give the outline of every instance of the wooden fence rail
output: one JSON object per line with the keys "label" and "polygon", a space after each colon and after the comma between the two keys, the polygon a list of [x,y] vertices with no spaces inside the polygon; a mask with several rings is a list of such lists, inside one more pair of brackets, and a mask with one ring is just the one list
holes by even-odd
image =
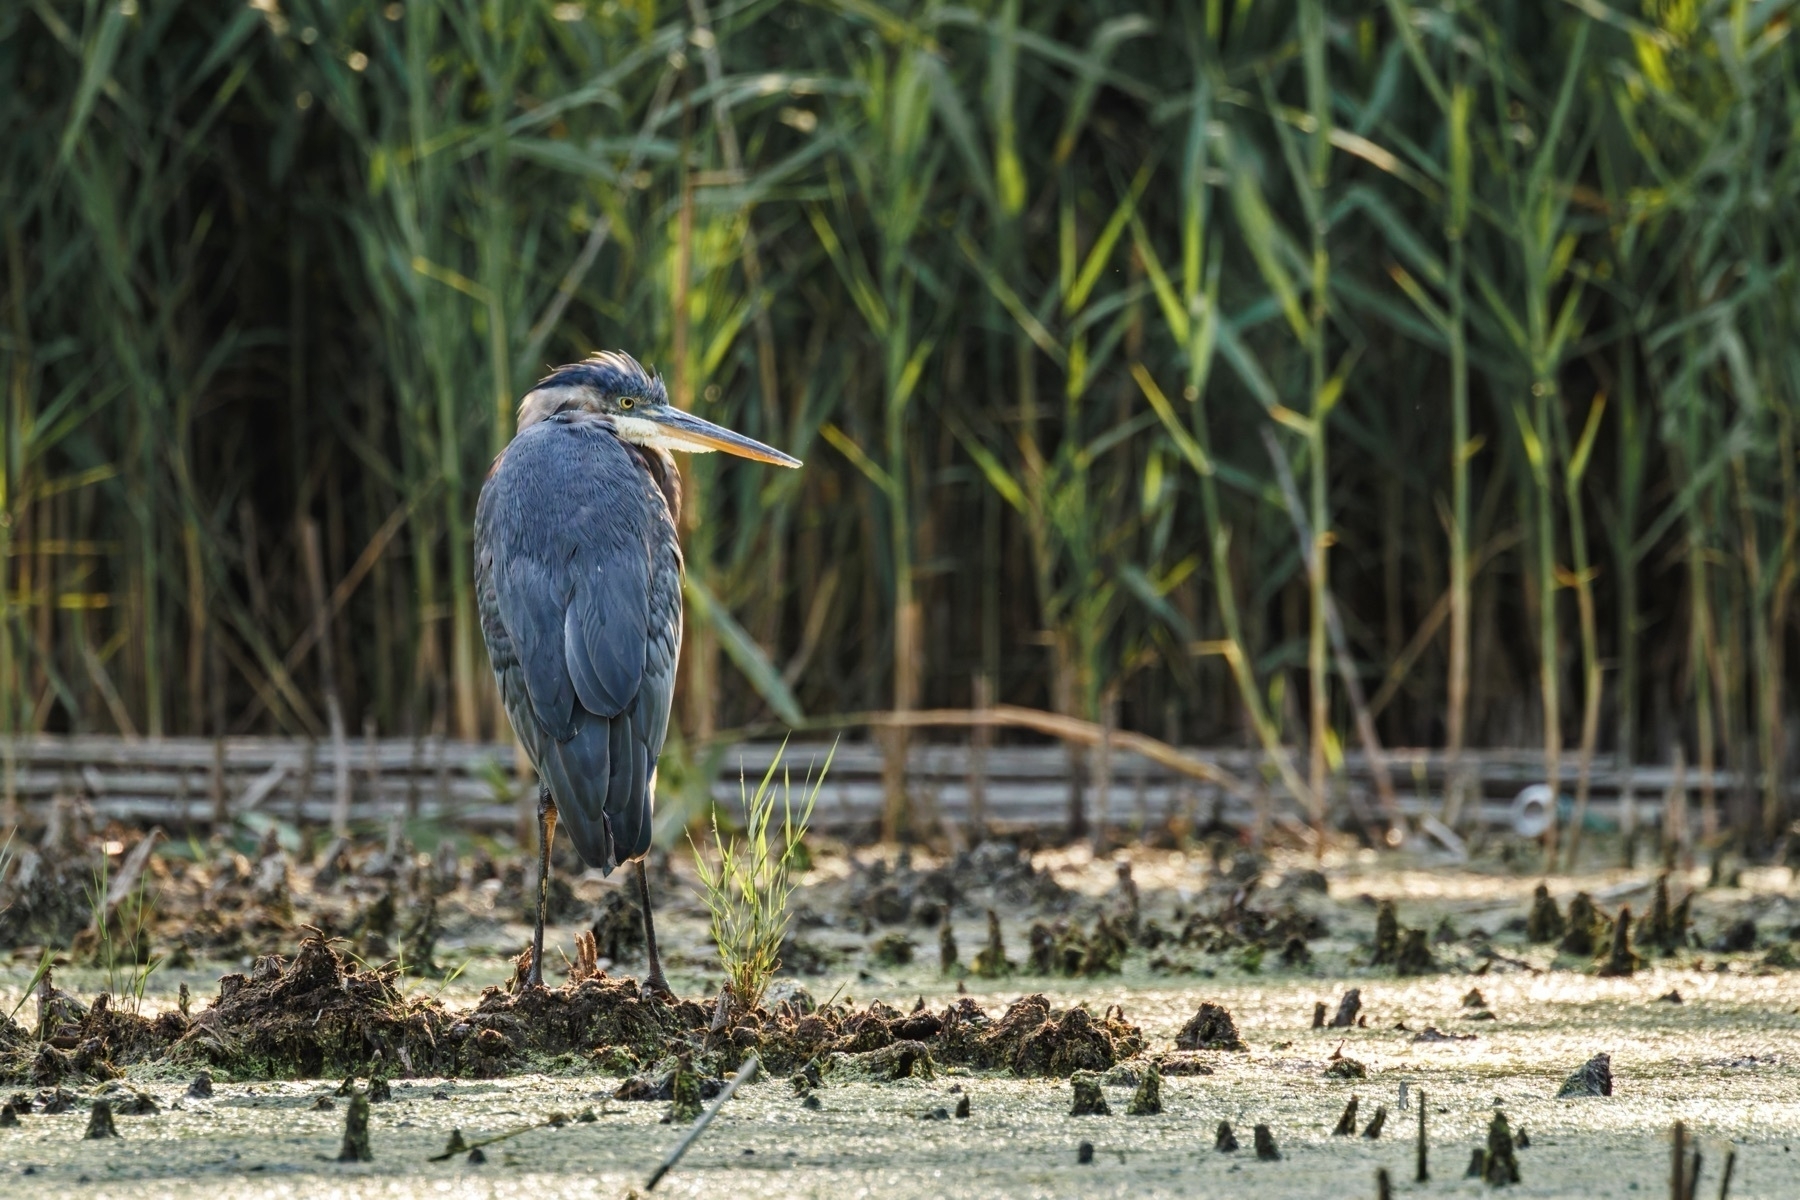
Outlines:
{"label": "wooden fence rail", "polygon": [[[128,740],[107,735],[0,739],[0,792],[7,821],[41,824],[56,796],[82,801],[99,817],[182,828],[236,820],[256,812],[322,824],[331,820],[338,767],[329,744],[266,738]],[[395,818],[445,820],[483,829],[516,828],[536,789],[511,745],[428,740],[378,739],[348,744],[352,822],[384,825]],[[924,824],[967,828],[972,794],[979,794],[987,821],[1000,826],[1056,827],[1068,821],[1071,787],[1095,788],[1090,767],[1074,774],[1064,745],[990,746],[974,753],[968,744],[914,741],[909,746],[907,779],[913,810]],[[1238,826],[1304,815],[1261,753],[1234,749],[1160,748],[1152,758],[1125,743],[1111,748],[1108,821],[1115,827],[1136,828],[1181,816],[1200,823],[1215,819]],[[878,743],[859,741],[838,744],[814,819],[822,827],[849,834],[874,828],[882,811],[883,761]],[[1605,758],[1592,768],[1590,811],[1602,820],[1616,820],[1628,792],[1638,821],[1654,824],[1678,776],[1670,766],[1622,764]],[[1470,818],[1493,826],[1509,821],[1512,799],[1522,787],[1543,781],[1541,756],[1533,750],[1502,750],[1463,755],[1478,796]],[[1448,776],[1446,758],[1436,751],[1394,749],[1384,752],[1401,812],[1417,818],[1438,813]],[[741,785],[753,788],[781,749],[776,742],[750,742],[726,749],[712,791],[718,802],[735,803]],[[1374,813],[1377,799],[1366,761],[1348,755],[1333,801]],[[784,761],[796,782],[825,762],[829,743],[788,743]],[[1755,782],[1717,771],[1709,778],[1690,770],[1678,778],[1690,794],[1710,783],[1720,796]],[[1574,791],[1577,767],[1563,762],[1563,792]],[[1170,751],[1187,760],[1170,766]]]}

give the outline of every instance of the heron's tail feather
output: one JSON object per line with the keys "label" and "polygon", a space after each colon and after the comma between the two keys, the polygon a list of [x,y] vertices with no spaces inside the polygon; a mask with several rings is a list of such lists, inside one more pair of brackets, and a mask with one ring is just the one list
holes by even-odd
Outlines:
{"label": "heron's tail feather", "polygon": [[548,740],[539,763],[555,801],[560,825],[566,828],[583,862],[607,875],[622,861],[606,812],[611,771],[608,720],[591,716],[579,721],[575,735],[565,741]]}
{"label": "heron's tail feather", "polygon": [[577,733],[565,741],[548,740],[538,764],[549,784],[560,822],[566,827],[583,862],[607,875],[617,866],[649,851],[652,831],[650,781],[651,766],[648,749],[634,727],[635,707],[612,719],[577,712]]}

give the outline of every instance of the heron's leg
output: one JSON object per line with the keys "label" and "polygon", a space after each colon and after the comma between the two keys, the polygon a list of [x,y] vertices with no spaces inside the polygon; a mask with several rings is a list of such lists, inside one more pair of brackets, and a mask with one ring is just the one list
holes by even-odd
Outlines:
{"label": "heron's leg", "polygon": [[643,916],[648,962],[648,975],[643,986],[644,991],[661,995],[672,995],[661,968],[653,921],[645,857],[639,858],[635,863],[640,903]]}
{"label": "heron's leg", "polygon": [[547,784],[540,783],[538,809],[540,840],[538,892],[531,961],[526,983],[528,987],[543,987],[543,947],[548,895],[548,881],[551,863],[551,850],[557,818],[557,810]]}

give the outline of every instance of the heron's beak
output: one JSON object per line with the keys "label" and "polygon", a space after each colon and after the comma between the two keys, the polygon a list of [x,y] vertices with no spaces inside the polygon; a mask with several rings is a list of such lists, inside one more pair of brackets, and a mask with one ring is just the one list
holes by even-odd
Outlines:
{"label": "heron's beak", "polygon": [[630,440],[668,450],[695,453],[719,451],[770,464],[792,468],[802,467],[801,461],[769,446],[684,411],[669,407],[659,406],[631,416],[616,416],[614,420],[622,436]]}

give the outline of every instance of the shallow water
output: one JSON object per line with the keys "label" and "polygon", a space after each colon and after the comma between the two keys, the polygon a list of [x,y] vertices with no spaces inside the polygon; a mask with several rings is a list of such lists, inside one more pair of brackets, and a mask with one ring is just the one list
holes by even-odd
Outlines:
{"label": "shallow water", "polygon": [[[1484,1195],[1486,1188],[1461,1176],[1498,1100],[1514,1126],[1530,1131],[1515,1195],[1609,1197],[1667,1194],[1669,1125],[1682,1119],[1706,1155],[1701,1195],[1715,1195],[1726,1140],[1738,1147],[1733,1197],[1800,1196],[1800,1077],[1795,978],[1652,970],[1623,981],[1569,976],[1442,977],[1404,983],[1363,980],[1230,981],[1197,988],[1135,988],[1123,1002],[1160,1049],[1204,998],[1232,1009],[1251,1050],[1213,1055],[1215,1075],[1164,1079],[1162,1116],[1124,1117],[1129,1088],[1107,1088],[1115,1116],[1070,1118],[1068,1084],[943,1072],[935,1082],[826,1084],[819,1112],[803,1109],[783,1080],[747,1086],[658,1190],[658,1195],[845,1196],[1373,1195],[1375,1168],[1387,1167],[1401,1192]],[[87,1112],[28,1117],[0,1135],[0,1192],[134,1197],[187,1196],[614,1196],[636,1188],[682,1131],[659,1123],[665,1104],[610,1101],[613,1080],[528,1075],[492,1082],[415,1080],[396,1083],[394,1102],[373,1106],[373,1164],[337,1165],[345,1109],[311,1110],[333,1081],[217,1086],[212,1102],[184,1109],[179,1082],[141,1081],[166,1107],[160,1116],[118,1117],[119,1141],[82,1141]],[[458,1127],[469,1141],[583,1107],[595,1109],[597,1121],[536,1130],[490,1148],[486,1165],[426,1162]],[[1601,1049],[1613,1053],[1616,1094],[1609,1099],[1553,1100],[1568,1072]],[[1313,1000],[1334,999],[1344,985],[1361,985],[1371,1028],[1331,1032],[1309,1028]],[[1390,1116],[1380,1141],[1329,1136],[1350,1095],[1359,1096],[1363,1122],[1383,1103]],[[1426,1093],[1433,1183],[1412,1184],[1417,1089]],[[1339,1043],[1371,1072],[1358,1083],[1324,1080],[1321,1069]],[[1416,1045],[1390,1026],[1403,1019],[1411,1030],[1477,1031],[1476,1041]],[[1248,1149],[1253,1124],[1270,1124],[1284,1159],[1260,1163]],[[1460,998],[1478,982],[1499,1020],[1465,1022]],[[955,1105],[954,1085],[971,1096],[970,1120],[921,1120],[921,1112]],[[1246,1148],[1233,1155],[1212,1150],[1214,1126],[1229,1119]],[[1121,988],[1107,983],[1053,993],[1063,999],[1120,1000]],[[1094,1143],[1094,1163],[1076,1165],[1077,1144]],[[1397,1110],[1400,1082],[1412,1085],[1413,1108]],[[1688,999],[1680,1006],[1654,1000],[1673,987]],[[977,997],[998,1004],[1017,989]]]}
{"label": "shallow water", "polygon": [[[1376,1168],[1388,1168],[1398,1195],[1486,1196],[1490,1189],[1462,1175],[1498,1104],[1532,1144],[1519,1152],[1520,1196],[1643,1197],[1668,1195],[1670,1125],[1683,1120],[1705,1156],[1699,1196],[1716,1196],[1727,1143],[1737,1147],[1732,1197],[1800,1198],[1800,972],[1757,973],[1754,957],[1686,956],[1682,969],[1656,968],[1619,980],[1573,971],[1466,974],[1473,961],[1457,947],[1438,948],[1453,973],[1406,980],[1354,968],[1351,958],[1372,921],[1372,897],[1397,899],[1404,923],[1432,928],[1440,917],[1495,930],[1525,908],[1534,878],[1394,867],[1371,856],[1330,862],[1331,895],[1307,899],[1327,913],[1332,935],[1312,943],[1315,968],[1250,975],[1220,959],[1217,978],[1157,975],[1134,953],[1123,977],[965,984],[991,1013],[1030,991],[1100,1009],[1118,1002],[1161,1051],[1204,999],[1229,1007],[1250,1050],[1209,1055],[1215,1075],[1164,1079],[1161,1116],[1125,1117],[1130,1088],[1106,1088],[1114,1116],[1069,1118],[1069,1084],[945,1071],[934,1081],[825,1084],[820,1111],[804,1109],[784,1080],[758,1082],[740,1092],[655,1194],[679,1196],[1241,1196],[1256,1199],[1374,1196]],[[210,1103],[182,1101],[185,1082],[149,1068],[130,1077],[164,1106],[160,1116],[118,1117],[119,1141],[84,1141],[87,1107],[0,1130],[0,1195],[155,1197],[619,1197],[637,1188],[684,1130],[659,1123],[666,1104],[611,1101],[616,1078],[526,1075],[495,1081],[396,1080],[393,1101],[372,1107],[373,1163],[338,1165],[346,1103],[314,1111],[337,1080],[217,1085]],[[917,997],[938,1008],[956,992],[936,971],[935,932],[914,929],[919,959],[910,967],[848,966],[808,988],[911,1008]],[[1698,895],[1696,919],[1714,922],[1753,903],[1772,928],[1792,919],[1793,878],[1781,872]],[[671,904],[665,926],[676,986],[703,995],[718,986],[701,920]],[[501,953],[525,931],[511,926],[448,985],[421,979],[411,985],[460,1008],[510,970]],[[1135,876],[1159,919],[1194,880],[1193,863],[1175,855],[1143,855]],[[486,1165],[428,1161],[458,1128],[469,1142],[588,1107],[597,1120],[534,1130],[488,1148]],[[1616,873],[1550,882],[1559,899],[1585,887],[1609,903],[1643,904],[1653,875]],[[1065,885],[1098,897],[1114,884],[1112,867],[1077,850],[1044,856]],[[1613,1055],[1613,1098],[1554,1100],[1566,1075],[1601,1050]],[[1310,1029],[1315,1001],[1332,1009],[1346,987],[1361,988],[1366,1029]],[[183,979],[200,998],[214,994],[218,968],[156,975],[146,1009],[166,1007]],[[1380,1141],[1330,1136],[1349,1096],[1360,1097],[1360,1126],[1384,1103],[1389,1117]],[[1428,1103],[1431,1183],[1412,1182],[1419,1088]],[[1370,1071],[1356,1083],[1324,1079],[1323,1068],[1338,1046]],[[1254,1124],[1269,1124],[1284,1158],[1265,1164],[1249,1148]],[[58,983],[86,997],[106,985],[96,972],[58,971]],[[924,1120],[921,1113],[955,1106],[955,1087],[972,1099],[969,1120]],[[1214,1128],[1229,1119],[1245,1149],[1230,1155],[1213,1150]],[[1497,1019],[1473,1022],[1461,1001],[1477,986]],[[1415,1045],[1412,1033],[1430,1026],[1475,1040]],[[16,996],[30,965],[0,969],[0,992]],[[958,919],[965,963],[983,932],[978,922]],[[1547,967],[1549,951],[1507,944],[1508,955]],[[1024,922],[1005,922],[1014,959],[1024,950]],[[857,946],[869,939],[840,929],[811,935]],[[1081,1141],[1094,1143],[1094,1162],[1076,1164]],[[1412,1088],[1412,1107],[1399,1110],[1401,1083]],[[1685,1004],[1657,1001],[1674,988]],[[570,945],[573,926],[551,940]]]}

